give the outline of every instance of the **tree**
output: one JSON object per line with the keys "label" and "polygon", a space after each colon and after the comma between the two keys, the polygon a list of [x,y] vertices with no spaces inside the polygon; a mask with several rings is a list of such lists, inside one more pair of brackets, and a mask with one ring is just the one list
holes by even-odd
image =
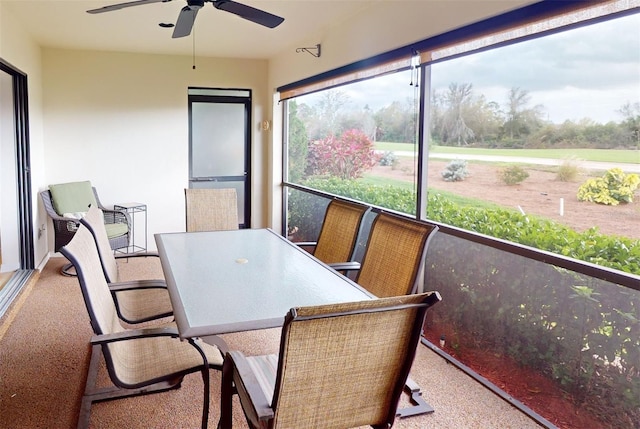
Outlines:
{"label": "tree", "polygon": [[528,135],[541,126],[542,122],[541,118],[543,106],[537,105],[532,108],[526,108],[531,99],[528,91],[517,87],[512,87],[509,91],[508,96],[506,118],[504,125],[505,134],[512,140],[524,136]]}
{"label": "tree", "polygon": [[306,165],[308,149],[308,139],[306,129],[304,124],[298,116],[298,106],[296,101],[293,100],[288,103],[288,120],[289,124],[287,145],[288,143],[288,180],[291,182],[298,182],[303,178]]}
{"label": "tree", "polygon": [[444,128],[443,122],[444,120],[444,109],[445,111],[443,95],[435,89],[432,91],[430,107],[429,111],[430,137],[434,144],[437,144],[443,141],[442,132]]}
{"label": "tree", "polygon": [[352,110],[341,116],[338,122],[338,132],[335,134],[340,134],[347,130],[354,129],[359,129],[372,140],[376,141],[376,123],[369,105],[365,105],[361,110]]}
{"label": "tree", "polygon": [[342,91],[331,89],[323,92],[321,97],[317,104],[317,120],[318,118],[317,128],[311,138],[314,139],[322,138],[331,135],[337,135],[339,131],[339,125],[340,111],[349,101],[348,95]]}
{"label": "tree", "polygon": [[630,131],[631,135],[631,142],[636,148],[640,149],[640,102],[632,103],[627,102],[626,104],[621,107],[618,111],[624,118],[622,125]]}
{"label": "tree", "polygon": [[390,142],[415,143],[416,124],[413,104],[413,100],[406,100],[405,103],[396,100],[389,105],[380,109],[374,116],[379,132],[377,139]]}
{"label": "tree", "polygon": [[474,131],[474,137],[476,142],[485,145],[494,145],[499,136],[501,127],[503,122],[498,102],[487,102],[484,95],[480,95],[471,101],[465,111],[466,124]]}
{"label": "tree", "polygon": [[444,114],[442,126],[443,127],[442,136],[443,143],[455,141],[457,146],[468,145],[468,139],[474,138],[475,132],[465,123],[465,110],[471,101],[472,91],[472,84],[467,83],[463,84],[451,83],[444,97],[446,105],[446,110]]}

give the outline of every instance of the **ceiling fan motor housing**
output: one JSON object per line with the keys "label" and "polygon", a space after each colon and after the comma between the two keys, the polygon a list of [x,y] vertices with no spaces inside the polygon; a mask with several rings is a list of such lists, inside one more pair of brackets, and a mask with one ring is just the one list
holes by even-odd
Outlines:
{"label": "ceiling fan motor housing", "polygon": [[199,9],[203,7],[205,2],[205,0],[187,0],[187,4],[190,9]]}

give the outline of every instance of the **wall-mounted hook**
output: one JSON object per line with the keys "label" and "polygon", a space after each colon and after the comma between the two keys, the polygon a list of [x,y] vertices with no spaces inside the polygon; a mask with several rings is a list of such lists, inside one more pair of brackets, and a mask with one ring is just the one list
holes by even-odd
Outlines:
{"label": "wall-mounted hook", "polygon": [[[296,48],[296,53],[306,52],[312,55],[318,59],[321,55],[321,46],[322,45],[318,44],[314,47],[310,47]],[[316,52],[311,52],[314,51]]]}

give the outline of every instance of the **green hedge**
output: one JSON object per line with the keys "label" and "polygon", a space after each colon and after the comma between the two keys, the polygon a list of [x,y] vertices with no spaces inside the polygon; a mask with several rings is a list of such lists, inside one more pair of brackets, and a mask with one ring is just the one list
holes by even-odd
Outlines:
{"label": "green hedge", "polygon": [[[430,220],[454,226],[580,260],[634,274],[640,274],[640,240],[601,234],[595,227],[583,232],[578,232],[556,222],[524,215],[512,210],[463,207],[433,193],[429,193],[427,216]],[[415,214],[415,193],[411,190],[405,190],[390,186],[380,186],[364,184],[351,180],[329,179],[312,179],[305,182],[305,186],[408,214]],[[319,226],[315,219],[308,218],[310,199],[305,202],[299,200],[304,197],[303,193],[296,193],[296,197],[290,199],[289,224],[303,229],[316,231]]]}

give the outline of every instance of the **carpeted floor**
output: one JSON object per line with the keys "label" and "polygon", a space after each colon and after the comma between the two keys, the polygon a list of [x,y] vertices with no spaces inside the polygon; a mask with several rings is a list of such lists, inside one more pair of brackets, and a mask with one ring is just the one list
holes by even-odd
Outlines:
{"label": "carpeted floor", "polygon": [[[72,428],[76,426],[89,358],[88,340],[92,333],[76,278],[61,276],[58,271],[67,260],[53,257],[35,282],[29,285],[0,323],[0,429],[31,428]],[[423,388],[423,397],[437,410],[432,414],[396,420],[395,428],[425,429],[430,428],[540,428],[537,424],[424,346],[420,345],[411,376]],[[201,414],[202,382],[200,373],[186,376],[180,389],[162,393],[94,404],[91,414],[91,428],[165,428],[199,428]],[[279,329],[271,329],[223,336],[231,348],[242,351],[247,355],[277,352],[279,342]],[[122,278],[159,278],[162,274],[156,259],[120,263]],[[209,426],[215,429],[218,419],[220,380],[219,371],[211,374],[211,408]],[[234,406],[234,428],[248,428],[237,402]]]}

